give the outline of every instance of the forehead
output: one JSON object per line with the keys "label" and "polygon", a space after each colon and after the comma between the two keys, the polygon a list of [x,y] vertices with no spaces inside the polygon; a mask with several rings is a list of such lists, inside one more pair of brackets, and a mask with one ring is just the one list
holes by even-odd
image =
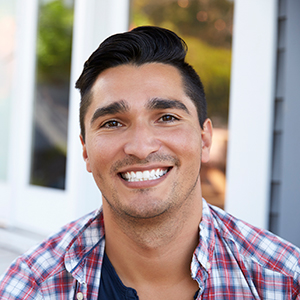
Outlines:
{"label": "forehead", "polygon": [[157,63],[151,63],[138,66],[130,64],[119,66],[105,70],[99,75],[91,90],[90,99],[90,104],[87,110],[85,121],[89,121],[94,118],[93,113],[103,107],[107,107],[114,103],[121,102],[126,103],[127,108],[126,111],[134,111],[138,113],[149,109],[151,100],[155,99],[176,100],[178,104],[182,102],[188,111],[198,120],[198,115],[195,103],[186,95],[182,77],[179,71],[176,67],[167,64]]}
{"label": "forehead", "polygon": [[121,99],[124,100],[129,100],[131,98],[160,96],[161,97],[173,97],[178,96],[178,93],[185,95],[183,87],[182,78],[178,70],[174,67],[169,65],[158,63],[151,63],[139,66],[131,65],[123,65],[108,69],[100,74],[94,84],[91,91],[92,100],[111,101],[121,100],[119,97],[128,97],[129,99]]}

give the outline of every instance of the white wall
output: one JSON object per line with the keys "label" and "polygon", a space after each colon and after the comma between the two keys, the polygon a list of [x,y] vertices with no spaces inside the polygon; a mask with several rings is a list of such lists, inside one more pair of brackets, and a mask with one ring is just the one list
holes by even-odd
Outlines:
{"label": "white wall", "polygon": [[267,228],[268,220],[270,183],[272,136],[273,110],[276,58],[277,16],[277,0],[235,0],[234,13],[233,51],[229,115],[229,138],[227,164],[227,187],[225,209],[234,215],[257,226]]}

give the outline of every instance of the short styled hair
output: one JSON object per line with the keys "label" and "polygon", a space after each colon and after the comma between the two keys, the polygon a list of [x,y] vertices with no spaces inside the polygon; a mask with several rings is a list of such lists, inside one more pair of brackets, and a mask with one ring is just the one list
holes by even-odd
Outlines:
{"label": "short styled hair", "polygon": [[80,90],[81,97],[80,108],[80,120],[81,134],[85,142],[85,128],[84,121],[87,110],[91,103],[91,90],[93,85],[98,77],[104,70],[121,65],[131,64],[138,66],[149,63],[161,63],[173,66],[177,68],[182,76],[185,94],[194,102],[197,109],[198,117],[201,128],[203,128],[203,124],[207,116],[207,108],[204,89],[200,78],[192,66],[185,61],[187,50],[187,45],[183,40],[172,31],[162,28],[154,26],[141,26],[127,32],[113,35],[104,40],[96,50],[89,58],[84,65],[83,71],[76,83],[76,87]]}

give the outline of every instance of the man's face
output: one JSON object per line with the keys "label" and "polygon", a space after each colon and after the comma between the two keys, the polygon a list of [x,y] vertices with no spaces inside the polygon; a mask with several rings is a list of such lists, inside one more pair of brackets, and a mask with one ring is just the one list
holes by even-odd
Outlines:
{"label": "man's face", "polygon": [[206,120],[203,131],[199,125],[196,107],[184,92],[182,79],[178,70],[173,66],[157,63],[153,63],[140,66],[124,65],[109,69],[100,74],[92,89],[92,101],[85,117],[86,139],[83,143],[83,154],[86,164],[87,170],[92,173],[97,184],[103,195],[103,200],[118,215],[137,218],[152,218],[181,207],[191,197],[201,200],[201,192],[199,174],[201,161],[208,161],[211,141],[211,125],[210,120]]}

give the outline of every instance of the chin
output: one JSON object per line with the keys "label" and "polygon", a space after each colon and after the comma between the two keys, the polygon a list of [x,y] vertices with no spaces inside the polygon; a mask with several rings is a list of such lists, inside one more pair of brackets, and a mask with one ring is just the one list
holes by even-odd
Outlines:
{"label": "chin", "polygon": [[118,215],[123,215],[123,217],[125,217],[137,220],[139,219],[144,220],[156,219],[161,217],[165,215],[169,210],[172,205],[169,203],[165,203],[163,206],[161,201],[159,201],[159,205],[156,204],[158,203],[152,203],[152,205],[148,199],[148,202],[145,198],[146,202],[144,204],[140,203],[131,207],[122,207],[117,210],[121,213]]}

